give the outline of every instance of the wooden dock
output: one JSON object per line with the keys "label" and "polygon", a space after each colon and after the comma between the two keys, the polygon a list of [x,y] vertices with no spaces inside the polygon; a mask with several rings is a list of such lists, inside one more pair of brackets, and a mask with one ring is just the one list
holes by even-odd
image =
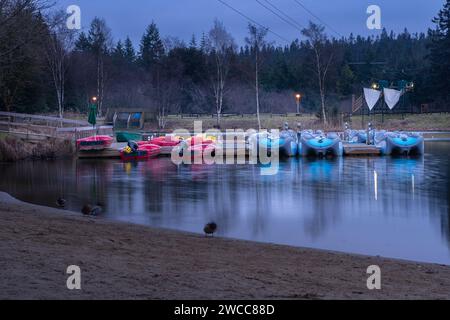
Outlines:
{"label": "wooden dock", "polygon": [[[115,159],[120,158],[120,150],[126,146],[126,143],[113,143],[111,147],[103,150],[79,151],[77,155],[79,159]],[[345,156],[380,156],[381,152],[379,148],[373,145],[360,144],[350,143],[343,143],[344,153]],[[246,149],[235,149],[235,156],[242,155],[248,156]],[[227,151],[230,152],[230,150],[222,150],[225,155]]]}
{"label": "wooden dock", "polygon": [[381,150],[377,147],[373,145],[369,145],[360,143],[356,144],[354,143],[344,143],[343,145],[344,151],[344,155],[347,156],[380,156],[381,154]]}

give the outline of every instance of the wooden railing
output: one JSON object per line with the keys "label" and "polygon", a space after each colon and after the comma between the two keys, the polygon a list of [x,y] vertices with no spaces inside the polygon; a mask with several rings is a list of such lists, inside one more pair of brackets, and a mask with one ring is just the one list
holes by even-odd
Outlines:
{"label": "wooden railing", "polygon": [[63,137],[67,139],[75,140],[95,135],[108,135],[113,136],[113,126],[101,126],[93,128],[92,125],[88,127],[83,127],[61,128],[57,128],[56,131],[58,137]]}
{"label": "wooden railing", "polygon": [[63,119],[55,117],[44,116],[6,112],[0,112],[0,132],[28,140],[44,140],[50,138],[68,139],[74,141],[78,139],[94,135],[113,135],[113,126],[101,126],[93,128],[87,121],[68,119]]}
{"label": "wooden railing", "polygon": [[[217,114],[203,113],[196,113],[194,114],[175,114],[167,115],[167,119],[185,119],[206,118],[216,118]],[[299,114],[293,113],[260,113],[260,118],[286,117],[299,117],[310,116],[314,114],[310,112],[303,112]],[[247,117],[251,118],[253,117],[257,117],[257,113],[225,113],[220,115],[221,118],[243,118]]]}
{"label": "wooden railing", "polygon": [[78,126],[85,126],[89,125],[87,121],[68,119],[47,116],[43,116],[27,114],[8,112],[0,112],[0,121],[6,122],[17,123],[28,123],[47,126],[48,127],[54,127],[73,126],[71,127]]}
{"label": "wooden railing", "polygon": [[33,125],[29,123],[19,123],[0,121],[0,132],[15,136],[23,139],[30,140],[43,140],[56,137],[56,127],[50,127],[37,125]]}

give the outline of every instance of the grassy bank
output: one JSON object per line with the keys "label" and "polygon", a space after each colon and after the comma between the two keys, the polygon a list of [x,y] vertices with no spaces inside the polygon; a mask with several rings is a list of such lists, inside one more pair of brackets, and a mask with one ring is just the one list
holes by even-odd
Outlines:
{"label": "grassy bank", "polygon": [[[301,123],[303,127],[320,128],[321,124],[320,120],[316,117],[311,115],[295,116],[283,116],[275,115],[277,116],[261,115],[261,127],[270,129],[277,128],[281,128],[286,121],[293,127],[297,127],[297,123]],[[171,117],[167,119],[166,129],[171,130],[180,129],[184,129],[192,131],[194,128],[194,121],[201,121],[203,129],[205,130],[213,128],[217,124],[217,120],[211,116],[207,117],[191,118],[178,118]],[[247,116],[243,117],[239,116],[222,117],[220,124],[222,129],[241,129],[245,130],[252,129],[258,129],[258,124],[256,116]],[[158,129],[154,124],[149,124],[148,129]]]}
{"label": "grassy bank", "polygon": [[21,139],[5,135],[0,136],[0,161],[8,162],[27,159],[51,159],[73,155],[74,153],[74,149],[71,141],[58,139],[49,139],[37,142],[28,141]]}
{"label": "grassy bank", "polygon": [[363,123],[365,127],[370,120],[376,128],[388,130],[433,131],[450,131],[450,113],[443,113],[441,114],[437,113],[435,114],[407,114],[403,115],[399,114],[390,114],[384,115],[384,122],[382,122],[382,116],[381,114],[373,116],[352,116],[352,128],[361,128]]}
{"label": "grassy bank", "polygon": [[[370,120],[377,129],[395,130],[426,131],[450,131],[450,114],[410,114],[402,116],[401,114],[388,114],[384,116],[384,122],[382,122],[382,116],[378,115],[369,117],[353,116],[350,120],[350,124],[352,128],[357,129],[365,128]],[[286,121],[292,128],[297,129],[297,123],[300,123],[303,129],[320,129],[328,131],[339,131],[343,130],[343,125],[342,120],[335,120],[331,119],[329,126],[324,126],[320,119],[313,115],[292,116],[283,116],[277,115],[271,116],[262,114],[261,121],[262,128],[281,128]],[[204,130],[212,128],[216,125],[216,119],[211,116],[207,117],[191,118],[169,117],[166,124],[166,130],[171,131],[177,129],[186,129],[192,131],[194,128],[194,121],[201,121]],[[229,116],[221,119],[221,129],[232,129],[237,128],[246,130],[251,129],[257,129],[258,125],[256,117]],[[147,123],[144,130],[157,130],[157,123]]]}
{"label": "grassy bank", "polygon": [[[353,129],[358,129],[365,128],[370,120],[376,128],[388,130],[450,131],[450,113],[436,113],[434,114],[385,114],[383,123],[381,114],[367,116],[355,115],[351,117],[349,121]],[[316,115],[310,114],[303,114],[299,116],[293,115],[279,115],[261,114],[261,124],[263,128],[281,128],[286,121],[294,130],[300,122],[302,129],[324,129],[328,131],[339,131],[343,129],[343,121],[341,118],[337,119],[330,119],[330,124],[325,127],[321,121]],[[213,115],[194,117],[183,117],[174,115],[167,117],[166,126],[166,131],[172,131],[176,129],[184,129],[192,131],[194,128],[194,121],[201,121],[204,130],[214,128],[216,124],[216,119]],[[258,124],[257,119],[255,115],[249,115],[239,116],[225,116],[221,118],[221,129],[258,129]],[[69,113],[65,115],[68,119],[85,120],[87,116],[85,114]],[[148,131],[154,131],[158,130],[158,125],[156,121],[146,124],[144,129]]]}

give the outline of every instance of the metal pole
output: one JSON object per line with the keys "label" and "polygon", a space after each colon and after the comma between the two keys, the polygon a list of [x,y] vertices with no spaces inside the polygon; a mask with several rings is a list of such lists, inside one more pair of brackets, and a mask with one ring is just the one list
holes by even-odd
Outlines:
{"label": "metal pole", "polygon": [[361,124],[361,128],[364,128],[364,117],[363,106],[361,106],[361,122],[362,120]]}

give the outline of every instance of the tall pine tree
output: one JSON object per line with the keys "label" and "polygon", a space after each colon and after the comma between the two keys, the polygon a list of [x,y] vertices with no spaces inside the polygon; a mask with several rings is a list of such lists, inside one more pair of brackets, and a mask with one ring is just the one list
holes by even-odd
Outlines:
{"label": "tall pine tree", "polygon": [[136,60],[136,53],[132,42],[130,38],[127,35],[127,37],[124,44],[124,55],[127,62],[131,64],[135,62]]}
{"label": "tall pine tree", "polygon": [[90,50],[90,44],[86,34],[87,33],[81,32],[76,42],[75,43],[75,50],[81,52]]}
{"label": "tall pine tree", "polygon": [[431,75],[430,73],[433,91],[437,96],[442,98],[447,101],[450,99],[450,83],[449,79],[450,69],[450,36],[449,32],[450,16],[450,0],[446,0],[443,9],[440,10],[437,16],[432,20],[436,25],[435,30],[429,30],[429,35],[431,39],[431,42],[429,46],[430,52],[429,58],[431,65]]}
{"label": "tall pine tree", "polygon": [[113,57],[117,59],[121,60],[125,58],[125,52],[124,47],[121,40],[119,40],[116,46],[113,50]]}
{"label": "tall pine tree", "polygon": [[151,69],[154,65],[160,62],[164,54],[164,46],[159,34],[159,30],[153,21],[147,28],[141,40],[140,46],[139,59],[142,66],[147,70]]}

